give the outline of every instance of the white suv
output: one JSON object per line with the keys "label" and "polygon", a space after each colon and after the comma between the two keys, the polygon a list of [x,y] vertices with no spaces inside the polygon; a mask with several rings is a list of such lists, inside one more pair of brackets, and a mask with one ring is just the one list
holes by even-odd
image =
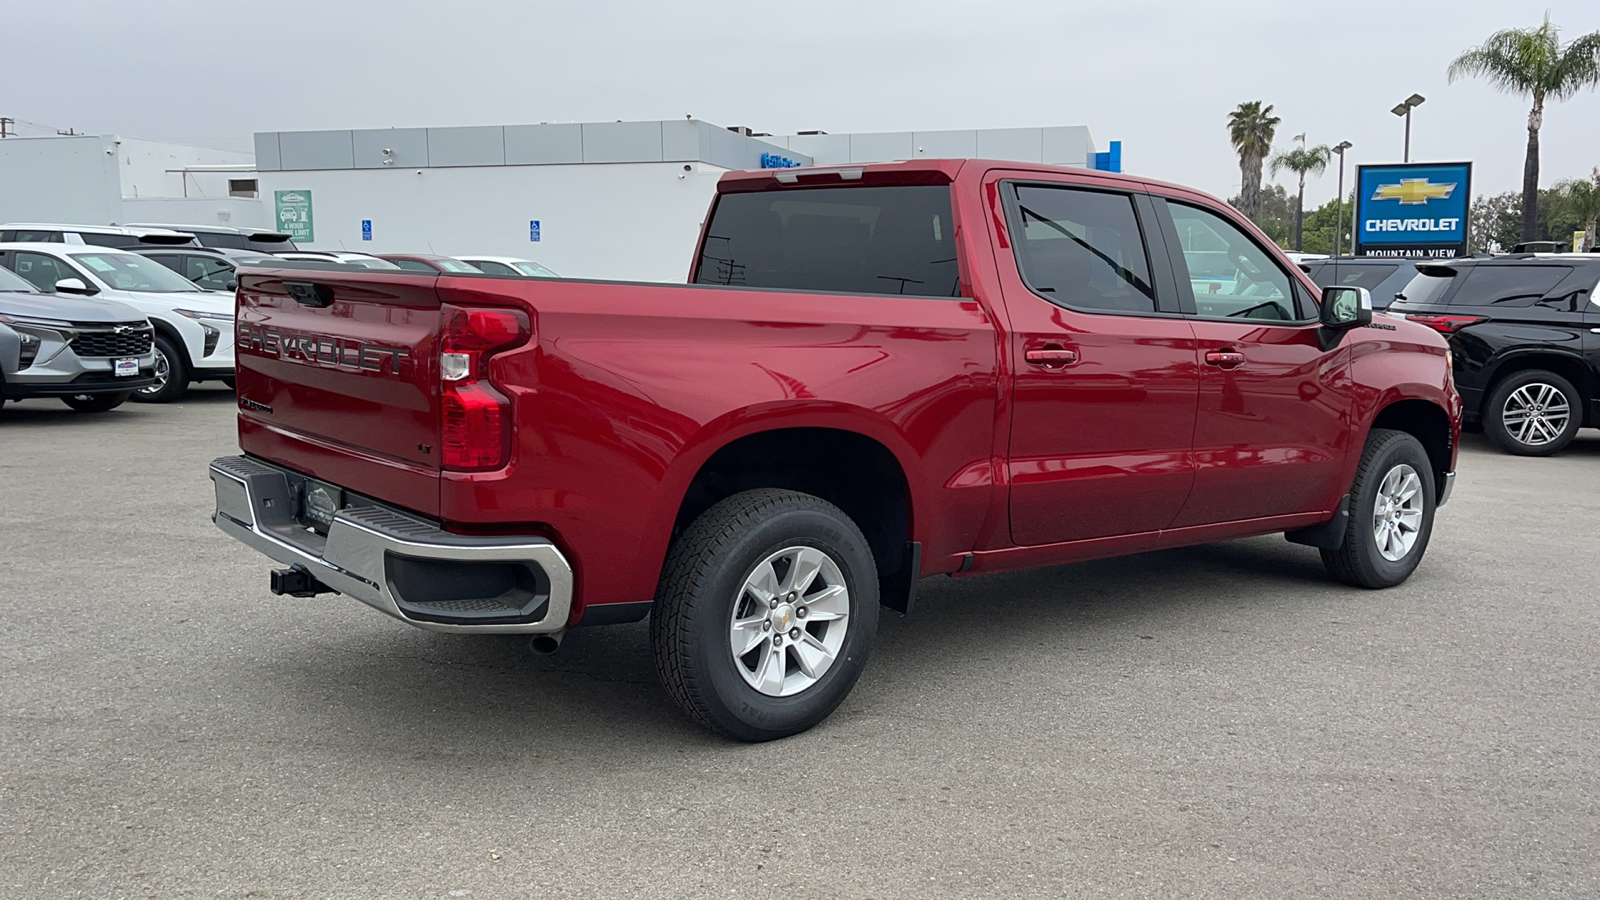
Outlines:
{"label": "white suv", "polygon": [[161,245],[176,246],[199,246],[199,242],[194,235],[159,227],[111,226],[35,223],[9,223],[0,226],[0,242],[28,242],[59,243],[120,248],[144,247]]}
{"label": "white suv", "polygon": [[230,293],[206,291],[152,259],[124,250],[104,247],[38,242],[0,243],[0,264],[46,292],[91,296],[126,303],[148,317],[155,328],[156,383],[134,393],[133,399],[146,402],[169,402],[183,395],[192,381],[220,380],[232,385],[234,377],[234,297]]}

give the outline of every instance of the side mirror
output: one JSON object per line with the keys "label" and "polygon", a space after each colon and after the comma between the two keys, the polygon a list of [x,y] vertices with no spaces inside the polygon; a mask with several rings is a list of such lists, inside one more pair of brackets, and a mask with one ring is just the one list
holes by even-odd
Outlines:
{"label": "side mirror", "polygon": [[54,286],[55,292],[59,293],[89,296],[98,293],[98,289],[86,285],[84,281],[78,278],[65,278],[57,281]]}
{"label": "side mirror", "polygon": [[226,282],[225,286],[225,290],[229,292],[237,291],[239,284],[238,280],[235,278]]}
{"label": "side mirror", "polygon": [[1330,286],[1323,289],[1319,319],[1321,324],[1326,328],[1340,331],[1371,324],[1373,315],[1373,306],[1370,293],[1366,288],[1339,286]]}

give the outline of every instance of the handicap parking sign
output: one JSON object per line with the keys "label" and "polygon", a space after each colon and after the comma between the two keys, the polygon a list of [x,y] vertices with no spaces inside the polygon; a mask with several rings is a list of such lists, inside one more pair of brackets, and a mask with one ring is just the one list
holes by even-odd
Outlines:
{"label": "handicap parking sign", "polygon": [[529,228],[530,242],[539,242],[540,238],[541,224],[539,220],[531,220]]}
{"label": "handicap parking sign", "polygon": [[372,241],[372,220],[362,220],[361,224],[362,236],[363,241]]}

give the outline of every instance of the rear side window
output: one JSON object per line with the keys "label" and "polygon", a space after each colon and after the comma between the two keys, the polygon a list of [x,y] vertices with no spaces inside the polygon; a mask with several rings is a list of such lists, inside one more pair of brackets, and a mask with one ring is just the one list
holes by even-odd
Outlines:
{"label": "rear side window", "polygon": [[85,244],[99,246],[117,248],[124,248],[140,246],[140,242],[137,237],[128,235],[83,232],[79,234]]}
{"label": "rear side window", "polygon": [[720,195],[716,203],[696,271],[696,283],[810,291],[949,297],[960,294],[949,186],[920,185],[793,189]]}
{"label": "rear side window", "polygon": [[5,240],[24,242],[45,242],[60,243],[64,240],[63,235],[59,232],[32,230],[19,230],[11,233]]}
{"label": "rear side window", "polygon": [[1451,305],[1518,307],[1531,306],[1553,288],[1571,272],[1570,266],[1478,265],[1465,274],[1465,281],[1450,301]]}
{"label": "rear side window", "polygon": [[1097,311],[1154,312],[1155,300],[1145,246],[1129,195],[1067,188],[1022,185],[1016,188],[1016,212],[1021,228],[1021,239],[1015,242],[1019,269],[1030,289],[1064,306]]}

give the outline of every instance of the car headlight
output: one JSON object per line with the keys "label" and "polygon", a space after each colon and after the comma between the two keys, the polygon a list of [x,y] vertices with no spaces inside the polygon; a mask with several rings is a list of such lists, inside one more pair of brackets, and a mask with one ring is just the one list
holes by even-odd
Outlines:
{"label": "car headlight", "polygon": [[206,320],[221,321],[231,323],[235,320],[234,314],[183,309],[172,310],[177,314],[193,320]]}
{"label": "car headlight", "polygon": [[8,314],[0,315],[0,324],[32,326],[58,330],[69,330],[74,327],[69,322],[42,317],[37,317]]}

